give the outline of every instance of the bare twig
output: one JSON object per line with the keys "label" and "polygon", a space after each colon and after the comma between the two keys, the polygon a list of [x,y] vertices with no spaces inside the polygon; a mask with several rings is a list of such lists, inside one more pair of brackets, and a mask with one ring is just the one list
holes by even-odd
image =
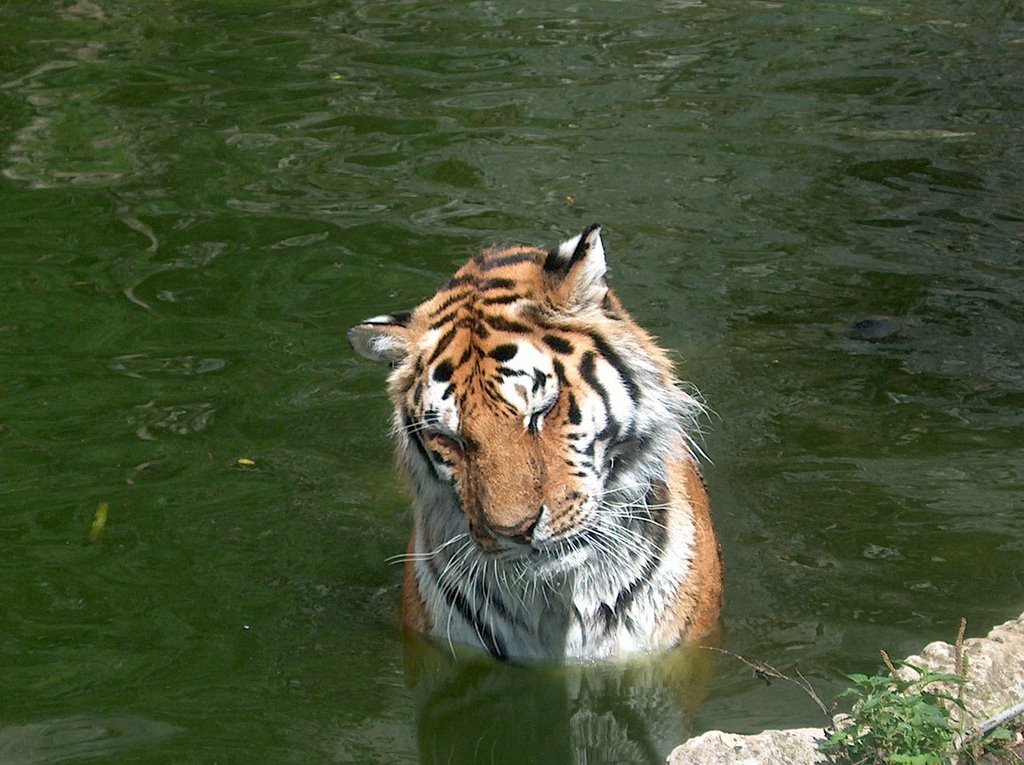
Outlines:
{"label": "bare twig", "polygon": [[800,671],[798,667],[793,670],[799,679],[788,676],[767,663],[751,661],[739,655],[724,649],[710,646],[703,646],[707,649],[733,658],[741,662],[750,668],[757,679],[763,681],[766,685],[770,685],[773,678],[794,684],[806,693],[831,722],[833,708],[828,707],[821,699],[804,675]]}

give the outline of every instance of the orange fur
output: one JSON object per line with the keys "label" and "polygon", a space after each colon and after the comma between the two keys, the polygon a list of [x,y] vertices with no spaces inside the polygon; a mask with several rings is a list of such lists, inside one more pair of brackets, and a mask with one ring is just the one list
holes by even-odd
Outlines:
{"label": "orange fur", "polygon": [[401,617],[403,625],[422,633],[428,633],[430,629],[430,621],[421,595],[418,587],[412,562],[415,552],[416,529],[415,524],[407,544],[407,557],[403,571],[403,589],[401,605]]}
{"label": "orange fur", "polygon": [[690,575],[680,586],[676,603],[672,611],[673,621],[672,627],[686,641],[709,635],[717,627],[723,596],[723,570],[720,546],[714,533],[705,483],[696,464],[689,460],[678,467],[680,486],[685,495],[689,518],[693,525],[696,540]]}

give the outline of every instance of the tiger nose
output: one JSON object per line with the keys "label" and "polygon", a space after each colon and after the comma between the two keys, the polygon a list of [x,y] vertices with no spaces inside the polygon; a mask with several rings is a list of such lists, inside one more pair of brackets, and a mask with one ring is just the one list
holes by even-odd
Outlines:
{"label": "tiger nose", "polygon": [[534,532],[539,521],[545,509],[543,504],[532,517],[528,517],[519,523],[512,526],[492,526],[491,530],[496,534],[519,544],[526,545],[530,544],[534,538]]}

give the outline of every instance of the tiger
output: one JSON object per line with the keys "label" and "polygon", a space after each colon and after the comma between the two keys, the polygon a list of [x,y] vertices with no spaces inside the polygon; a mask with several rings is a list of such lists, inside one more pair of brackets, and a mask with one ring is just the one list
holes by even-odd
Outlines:
{"label": "tiger", "polygon": [[717,628],[723,593],[723,566],[698,457],[703,455],[696,439],[703,403],[682,388],[668,355],[626,310],[610,288],[600,226],[594,224],[551,250],[525,245],[486,248],[471,258],[434,296],[410,310],[375,316],[350,328],[346,337],[357,354],[391,367],[387,388],[393,406],[397,461],[411,480],[413,528],[404,554],[401,612],[402,625],[450,645],[469,644],[502,660],[590,661],[661,651],[703,637]]}

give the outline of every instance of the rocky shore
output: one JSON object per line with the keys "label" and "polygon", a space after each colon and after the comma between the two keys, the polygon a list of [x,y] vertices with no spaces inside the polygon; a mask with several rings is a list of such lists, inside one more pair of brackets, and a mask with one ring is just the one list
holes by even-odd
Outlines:
{"label": "rocky shore", "polygon": [[[1024,701],[1024,614],[1017,618],[996,627],[984,638],[967,639],[964,643],[968,672],[964,695],[968,725],[975,725]],[[707,732],[688,741],[675,749],[667,760],[670,765],[815,765],[825,760],[817,751],[816,742],[826,734],[819,727],[767,731],[754,735],[738,735],[716,730]],[[927,666],[938,672],[954,673],[955,649],[950,643],[936,642],[926,646],[921,654],[908,657],[907,661],[918,666]]]}

